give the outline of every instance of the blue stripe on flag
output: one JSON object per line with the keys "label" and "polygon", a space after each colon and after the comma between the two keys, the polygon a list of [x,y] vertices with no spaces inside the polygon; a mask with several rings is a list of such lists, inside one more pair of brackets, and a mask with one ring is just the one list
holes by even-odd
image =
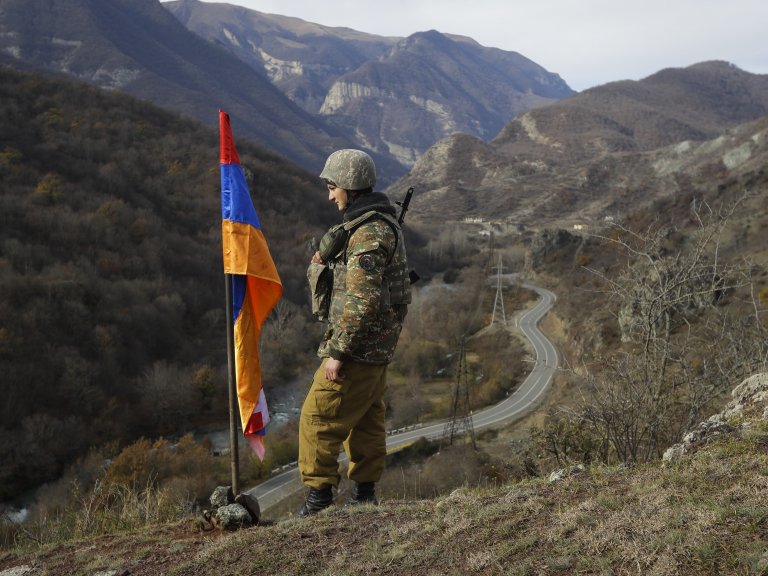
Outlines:
{"label": "blue stripe on flag", "polygon": [[221,164],[222,214],[224,220],[249,224],[255,228],[260,229],[260,222],[252,202],[242,168],[239,164]]}

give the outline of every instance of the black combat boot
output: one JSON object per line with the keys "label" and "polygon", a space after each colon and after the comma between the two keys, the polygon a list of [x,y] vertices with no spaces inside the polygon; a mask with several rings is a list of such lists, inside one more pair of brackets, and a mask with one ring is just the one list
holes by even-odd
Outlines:
{"label": "black combat boot", "polygon": [[313,515],[330,506],[333,504],[333,497],[332,486],[327,485],[322,488],[311,488],[307,494],[303,505],[296,514],[297,517],[304,517]]}
{"label": "black combat boot", "polygon": [[345,505],[350,506],[367,503],[376,505],[378,502],[375,495],[375,482],[365,482],[359,483],[355,482],[353,486],[350,498],[346,501]]}

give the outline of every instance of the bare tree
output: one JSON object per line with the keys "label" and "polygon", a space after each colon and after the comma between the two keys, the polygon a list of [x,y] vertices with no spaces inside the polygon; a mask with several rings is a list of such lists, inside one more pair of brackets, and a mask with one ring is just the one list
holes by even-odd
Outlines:
{"label": "bare tree", "polygon": [[598,445],[610,445],[614,457],[625,462],[641,462],[656,458],[689,427],[701,419],[703,409],[724,393],[734,381],[749,374],[761,362],[765,364],[767,343],[762,310],[757,299],[751,298],[752,314],[745,321],[743,294],[752,295],[752,265],[745,261],[731,262],[721,258],[721,238],[735,207],[718,214],[704,203],[693,212],[697,229],[686,237],[672,227],[655,226],[641,234],[618,225],[611,235],[596,236],[626,256],[626,266],[619,274],[611,277],[597,270],[590,270],[604,281],[611,301],[618,307],[618,318],[623,344],[618,352],[597,359],[601,369],[590,371],[584,379],[582,402],[572,416],[588,424]]}

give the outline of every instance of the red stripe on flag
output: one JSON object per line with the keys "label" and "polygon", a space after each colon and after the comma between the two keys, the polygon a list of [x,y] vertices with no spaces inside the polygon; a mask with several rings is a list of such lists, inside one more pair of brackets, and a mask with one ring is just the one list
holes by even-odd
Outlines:
{"label": "red stripe on flag", "polygon": [[235,148],[234,142],[231,130],[229,115],[221,110],[219,112],[220,138],[220,164],[239,164],[240,162],[239,157]]}

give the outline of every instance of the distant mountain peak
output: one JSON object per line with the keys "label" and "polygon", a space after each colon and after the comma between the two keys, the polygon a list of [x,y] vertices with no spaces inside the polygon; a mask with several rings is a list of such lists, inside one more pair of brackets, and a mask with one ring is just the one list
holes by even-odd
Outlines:
{"label": "distant mountain peak", "polygon": [[490,140],[516,113],[570,96],[574,93],[563,80],[517,53],[487,48],[464,36],[445,34],[436,30],[418,31],[405,38],[388,38],[340,28],[321,27],[309,22],[252,11],[235,15],[233,7],[223,4],[200,5],[189,0],[180,0],[166,4],[190,29],[228,48],[255,69],[266,73],[276,86],[307,111],[320,117],[354,139],[357,144],[398,162],[401,173],[437,139],[455,132],[465,132]]}
{"label": "distant mountain peak", "polygon": [[481,46],[470,39],[433,30],[419,31],[406,38],[392,38],[307,22],[297,18],[263,13],[228,4],[182,0],[162,4],[156,0],[75,0],[53,3],[49,0],[4,0],[0,20],[0,52],[21,65],[74,76],[107,89],[119,89],[213,124],[216,110],[225,107],[247,136],[314,171],[330,150],[340,147],[368,148],[381,166],[382,182],[401,176],[429,146],[447,135],[462,131],[489,141],[518,113],[565,98],[574,93],[562,79],[519,54]]}

